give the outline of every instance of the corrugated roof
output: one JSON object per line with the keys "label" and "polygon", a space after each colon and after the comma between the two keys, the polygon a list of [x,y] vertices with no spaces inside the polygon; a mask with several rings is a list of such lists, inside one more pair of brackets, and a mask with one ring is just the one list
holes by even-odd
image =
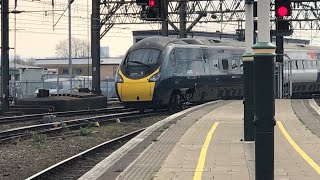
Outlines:
{"label": "corrugated roof", "polygon": [[[16,64],[16,69],[20,69],[24,68],[31,69],[43,69],[43,67],[33,66],[18,64]],[[14,69],[14,63],[9,63],[9,65],[10,69]]]}
{"label": "corrugated roof", "polygon": [[116,64],[116,65],[120,64],[123,58],[124,57],[110,57],[106,58],[101,58],[101,64]]}
{"label": "corrugated roof", "polygon": [[[69,59],[67,58],[53,58],[51,59],[36,59],[35,62],[36,65],[43,65],[48,64],[46,65],[53,64],[65,64],[65,65],[69,64]],[[122,57],[105,57],[107,58],[103,58],[99,59],[102,61],[99,63],[103,64],[108,65],[114,64],[116,65],[121,63],[122,59]],[[89,61],[88,63],[88,58],[76,58],[72,59],[72,64],[92,64],[92,61],[90,57]]]}

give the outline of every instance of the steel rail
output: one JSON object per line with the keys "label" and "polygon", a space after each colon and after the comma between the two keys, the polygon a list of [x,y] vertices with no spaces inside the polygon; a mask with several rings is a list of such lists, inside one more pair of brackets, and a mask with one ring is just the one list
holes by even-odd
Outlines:
{"label": "steel rail", "polygon": [[[155,112],[151,111],[151,112],[142,113],[139,111],[133,111],[129,112],[125,112],[114,114],[103,115],[72,120],[42,124],[28,126],[15,128],[6,130],[0,132],[0,142],[5,142],[18,138],[25,138],[30,136],[32,134],[29,132],[40,133],[47,133],[45,134],[61,131],[64,129],[76,129],[95,122],[105,123],[109,123],[116,119],[123,118],[131,118],[139,116],[139,117],[148,116],[155,114],[157,114],[161,111]],[[64,126],[61,124],[65,124]]]}
{"label": "steel rail", "polygon": [[56,112],[48,113],[34,114],[17,116],[5,117],[0,118],[0,124],[2,124],[14,122],[21,122],[25,121],[32,120],[42,119],[44,116],[53,115],[60,117],[65,116],[65,117],[78,115],[82,115],[98,113],[112,112],[122,110],[134,110],[132,109],[127,109],[123,106],[118,106],[120,107],[104,108],[99,109],[83,110],[74,111]]}
{"label": "steel rail", "polygon": [[7,139],[14,136],[14,137],[18,135],[25,135],[32,131],[41,131],[41,130],[54,128],[60,126],[63,122],[67,126],[73,125],[81,123],[86,123],[95,122],[99,120],[100,119],[111,119],[130,116],[140,114],[140,112],[138,111],[132,111],[130,112],[125,112],[114,114],[103,115],[91,117],[76,119],[59,122],[55,122],[42,124],[33,125],[5,130],[0,132],[0,141],[3,139]]}
{"label": "steel rail", "polygon": [[50,178],[53,174],[57,174],[62,171],[66,170],[68,165],[72,165],[78,163],[76,162],[80,161],[83,163],[83,161],[92,161],[92,158],[87,158],[90,157],[101,156],[101,152],[106,150],[109,147],[114,146],[114,144],[119,144],[124,141],[130,140],[131,139],[143,131],[146,128],[141,128],[143,129],[140,129],[122,136],[111,140],[91,148],[71,157],[53,165],[27,178],[26,180],[37,179],[45,179]]}

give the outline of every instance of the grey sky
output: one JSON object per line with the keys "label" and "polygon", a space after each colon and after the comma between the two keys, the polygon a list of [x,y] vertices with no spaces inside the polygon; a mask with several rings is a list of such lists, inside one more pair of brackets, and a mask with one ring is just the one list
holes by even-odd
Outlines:
{"label": "grey sky", "polygon": [[[54,0],[55,3],[54,12],[52,11],[51,0],[18,0],[18,5],[17,10],[27,11],[16,15],[17,30],[16,33],[16,49],[17,55],[24,57],[40,57],[42,58],[55,56],[55,45],[61,40],[68,38],[68,14],[67,10],[58,23],[57,22],[63,12],[67,7],[68,0]],[[101,46],[109,46],[110,54],[112,56],[116,56],[123,55],[132,44],[133,40],[131,31],[135,30],[158,29],[160,26],[156,24],[154,25],[146,24],[148,25],[125,25],[113,27],[101,41]],[[89,18],[91,13],[91,0],[75,0],[72,6],[72,36],[86,40],[90,37],[90,22]],[[194,30],[212,32],[218,30],[219,26],[216,24],[204,23],[195,27]],[[10,13],[10,47],[14,48],[14,15]],[[293,38],[310,38],[310,32],[303,32],[299,31],[294,34],[298,36]],[[10,4],[10,10],[14,10],[14,0],[9,0]],[[14,51],[10,49],[10,56],[13,56]],[[236,26],[230,28],[230,32],[235,30]],[[55,26],[53,30],[53,24],[57,23]]]}
{"label": "grey sky", "polygon": [[[67,0],[55,0],[54,12],[52,12],[51,0],[43,0],[39,1],[35,0],[18,0],[18,5],[17,10],[27,11],[16,15],[16,49],[17,55],[24,57],[49,57],[55,55],[55,45],[61,40],[68,38],[68,12],[67,10],[58,23],[58,20],[67,6]],[[75,0],[72,6],[72,36],[86,40],[90,37],[90,21],[88,17],[91,13],[91,0]],[[110,56],[118,56],[123,54],[127,48],[132,45],[132,34],[127,29],[126,31],[118,27],[114,27],[101,42],[101,46],[110,46]],[[10,35],[9,39],[11,48],[14,48],[14,15],[10,13]],[[10,10],[14,10],[14,0],[10,0]],[[13,50],[10,50],[10,56],[13,56]],[[54,28],[52,27],[56,24]]]}

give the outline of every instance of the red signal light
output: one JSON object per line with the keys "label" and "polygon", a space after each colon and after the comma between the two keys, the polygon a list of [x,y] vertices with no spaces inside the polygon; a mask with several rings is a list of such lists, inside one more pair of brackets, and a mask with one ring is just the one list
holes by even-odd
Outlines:
{"label": "red signal light", "polygon": [[278,15],[281,17],[287,16],[289,12],[287,8],[288,7],[282,6],[280,6],[277,10]]}
{"label": "red signal light", "polygon": [[150,7],[154,7],[156,3],[155,4],[155,0],[149,0],[149,5]]}

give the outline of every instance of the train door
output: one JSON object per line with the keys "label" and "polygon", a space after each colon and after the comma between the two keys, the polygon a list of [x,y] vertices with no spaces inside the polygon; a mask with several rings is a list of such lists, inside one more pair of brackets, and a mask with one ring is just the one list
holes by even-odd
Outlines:
{"label": "train door", "polygon": [[201,47],[199,53],[199,57],[195,62],[195,70],[198,76],[198,77],[195,83],[196,83],[196,90],[199,95],[198,94],[199,100],[200,102],[204,102],[212,99],[211,96],[214,90],[209,88],[212,87],[211,82],[209,62],[209,57],[208,48],[206,47]]}
{"label": "train door", "polygon": [[176,67],[173,71],[174,87],[172,87],[172,95],[171,99],[172,99],[174,95],[176,99],[180,99],[179,102],[182,101],[182,105],[185,102],[189,101],[189,100],[192,95],[193,91],[197,85],[197,82],[200,74],[199,73],[201,69],[201,66],[197,67],[197,62],[201,60],[202,56],[199,52],[199,48],[181,47],[175,48],[174,59],[176,62]]}

